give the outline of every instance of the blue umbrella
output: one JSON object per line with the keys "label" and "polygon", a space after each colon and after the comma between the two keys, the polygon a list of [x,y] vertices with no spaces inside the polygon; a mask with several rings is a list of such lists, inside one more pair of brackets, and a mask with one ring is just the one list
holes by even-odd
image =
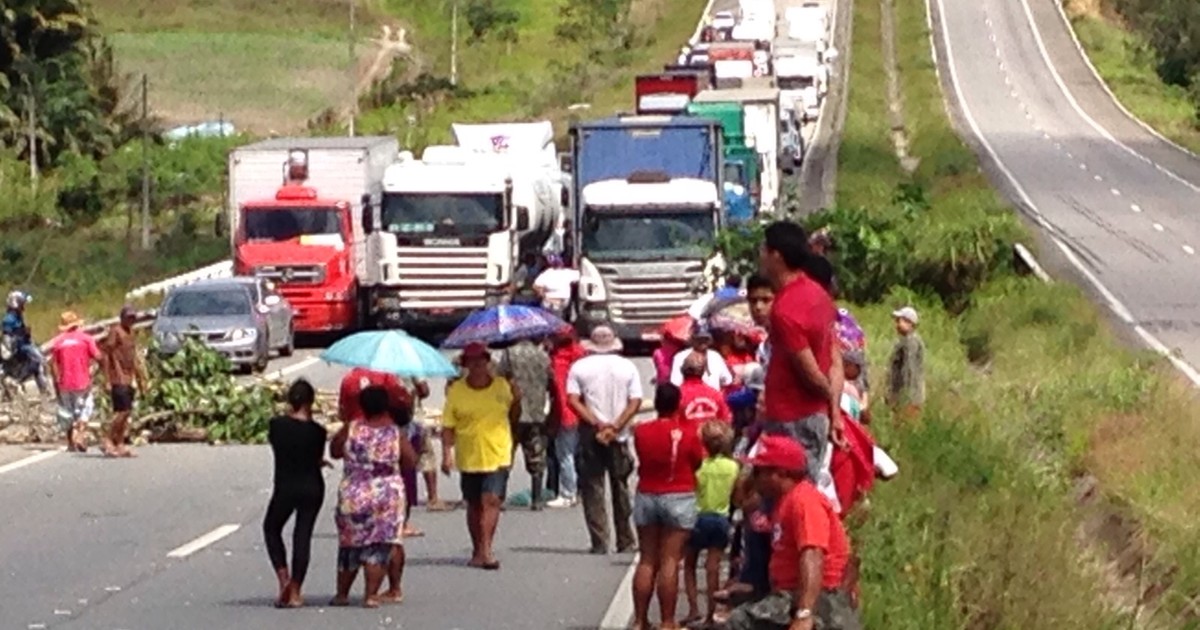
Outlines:
{"label": "blue umbrella", "polygon": [[354,367],[360,367],[404,377],[418,378],[433,377],[454,377],[459,375],[459,371],[438,349],[400,330],[361,332],[342,339],[325,350],[320,356],[323,361]]}
{"label": "blue umbrella", "polygon": [[536,307],[516,305],[499,305],[474,312],[452,331],[442,345],[447,348],[462,348],[473,342],[492,344],[551,335],[562,330],[568,326],[566,322],[549,311]]}

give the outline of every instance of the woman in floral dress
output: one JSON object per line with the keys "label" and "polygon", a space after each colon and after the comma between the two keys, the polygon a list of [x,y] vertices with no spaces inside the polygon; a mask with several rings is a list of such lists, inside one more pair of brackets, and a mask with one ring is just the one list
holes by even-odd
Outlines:
{"label": "woman in floral dress", "polygon": [[417,458],[404,430],[395,424],[389,412],[387,390],[372,386],[362,390],[359,399],[364,419],[349,422],[334,436],[331,446],[331,456],[344,459],[344,474],[338,490],[338,504],[335,517],[339,538],[337,593],[331,604],[337,606],[348,605],[350,591],[360,567],[364,567],[365,585],[364,607],[377,608],[382,601],[400,601],[402,597],[398,579],[392,589],[380,596],[379,592],[390,561],[404,567],[403,532],[405,508],[405,490],[401,468],[415,466]]}

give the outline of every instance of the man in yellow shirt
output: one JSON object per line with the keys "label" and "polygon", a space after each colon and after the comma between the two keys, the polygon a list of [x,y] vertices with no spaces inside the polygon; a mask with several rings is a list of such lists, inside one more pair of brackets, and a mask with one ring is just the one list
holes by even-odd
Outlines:
{"label": "man in yellow shirt", "polygon": [[512,461],[512,426],[519,420],[521,394],[516,386],[492,373],[490,353],[485,345],[473,342],[464,349],[460,359],[466,375],[448,386],[443,414],[443,472],[447,474],[456,466],[460,472],[462,494],[467,506],[467,523],[474,550],[469,566],[490,570],[499,569],[500,565],[491,551]]}

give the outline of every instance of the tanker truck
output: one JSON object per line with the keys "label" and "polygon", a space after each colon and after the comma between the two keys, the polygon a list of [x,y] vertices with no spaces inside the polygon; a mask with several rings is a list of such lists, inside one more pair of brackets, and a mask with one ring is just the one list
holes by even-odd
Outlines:
{"label": "tanker truck", "polygon": [[563,179],[553,141],[553,129],[550,122],[502,124],[452,125],[457,145],[427,147],[418,161],[407,151],[384,174],[382,203],[363,219],[367,230],[368,279],[373,310],[380,325],[455,324],[475,309],[504,302],[512,296],[514,273],[524,254],[537,253],[563,220]]}
{"label": "tanker truck", "polygon": [[228,209],[234,274],[270,278],[295,310],[295,332],[310,333],[357,330],[367,326],[369,319],[361,281],[366,274],[365,251],[366,238],[358,217],[364,202],[380,196],[385,169],[394,161],[400,148],[395,137],[276,138],[233,149],[228,158],[229,205]]}

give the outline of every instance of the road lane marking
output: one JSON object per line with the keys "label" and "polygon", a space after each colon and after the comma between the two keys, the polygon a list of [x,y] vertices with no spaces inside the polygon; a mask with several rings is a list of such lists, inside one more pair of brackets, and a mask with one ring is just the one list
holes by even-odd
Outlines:
{"label": "road lane marking", "polygon": [[623,630],[628,628],[633,616],[632,584],[640,555],[635,555],[620,583],[601,622],[598,630]]}
{"label": "road lane marking", "polygon": [[1194,255],[1195,253],[1195,249],[1189,245],[1183,245],[1182,248],[1186,253],[1190,255]]}
{"label": "road lane marking", "polygon": [[1156,222],[1152,225],[1156,231],[1163,232],[1165,227],[1161,224]]}
{"label": "road lane marking", "polygon": [[1087,170],[1087,167],[1085,163],[1080,163],[1079,168],[1082,170]]}
{"label": "road lane marking", "polygon": [[0,474],[7,473],[51,458],[65,450],[57,449],[33,454],[16,461],[0,466]]}
{"label": "road lane marking", "polygon": [[1103,180],[1102,176],[1098,175],[1094,175],[1094,180],[1098,182],[1103,181]]}
{"label": "road lane marking", "polygon": [[167,557],[176,558],[184,558],[226,537],[240,529],[241,524],[225,524],[173,550],[167,554]]}
{"label": "road lane marking", "polygon": [[1136,213],[1140,213],[1143,209],[1137,204],[1131,204],[1131,210]]}
{"label": "road lane marking", "polygon": [[[932,3],[937,1],[941,35],[952,86],[965,119],[986,153],[1012,185],[1014,190],[1034,219],[1047,233],[1053,243],[1082,276],[1094,287],[1114,314],[1133,329],[1150,348],[1161,355],[1198,387],[1200,387],[1200,371],[1177,355],[1167,346],[1137,323],[1129,309],[1120,300],[1079,258],[1072,249],[1057,236],[1055,226],[1047,220],[1022,184],[983,134],[963,93],[954,58],[948,23],[945,17],[945,0],[926,0],[926,11],[932,17]],[[930,29],[931,44],[935,44],[933,29]],[[1032,19],[1027,3],[1025,7],[1028,16]],[[1034,27],[1035,35],[1040,39],[1040,35]]]}
{"label": "road lane marking", "polygon": [[1073,154],[1069,152],[1067,152],[1066,155],[1068,158],[1069,159],[1073,159]]}
{"label": "road lane marking", "polygon": [[271,373],[265,377],[269,380],[279,380],[292,373],[303,370],[319,362],[319,357],[308,357]]}
{"label": "road lane marking", "polygon": [[1120,196],[1121,192],[1116,188],[1111,188],[1110,191],[1114,196]]}
{"label": "road lane marking", "polygon": [[[1079,116],[1102,136],[1136,158],[1151,166],[1172,179],[1196,192],[1200,192],[1200,186],[1184,178],[1142,154],[1115,137],[1110,132],[1084,111],[1061,77],[1049,54],[1029,4],[1028,0],[1021,0],[1022,7],[1042,58],[1060,91]],[[943,27],[943,33],[947,32]],[[1099,82],[1104,85],[1103,81]]]}

